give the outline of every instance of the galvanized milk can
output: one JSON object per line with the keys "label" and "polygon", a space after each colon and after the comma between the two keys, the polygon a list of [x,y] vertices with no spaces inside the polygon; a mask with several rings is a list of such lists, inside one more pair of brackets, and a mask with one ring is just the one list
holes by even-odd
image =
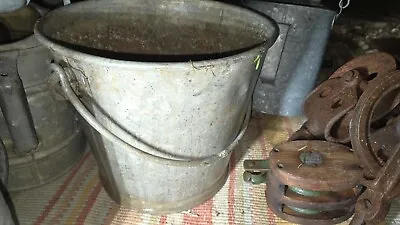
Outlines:
{"label": "galvanized milk can", "polygon": [[8,164],[8,159],[6,151],[3,143],[0,139],[0,224],[5,225],[12,225],[16,224],[14,222],[11,214],[10,209],[4,197],[5,193],[6,195],[6,190],[5,186],[7,185],[8,179],[8,171],[9,173]]}
{"label": "galvanized milk can", "polygon": [[0,193],[0,224],[5,225],[13,225],[15,224],[12,218],[8,205],[7,205],[5,200],[1,192]]}
{"label": "galvanized milk can", "polygon": [[3,29],[3,38],[0,44],[0,104],[2,112],[0,116],[0,135],[5,145],[9,159],[9,175],[8,190],[13,191],[36,187],[56,178],[68,171],[81,157],[85,149],[85,140],[82,129],[78,123],[78,115],[70,103],[58,95],[52,88],[52,82],[49,78],[50,73],[48,66],[50,59],[49,51],[38,42],[33,34],[33,26],[44,11],[38,7],[32,5],[15,12],[7,14],[0,14],[0,23]]}
{"label": "galvanized milk can", "polygon": [[0,3],[0,13],[2,13],[11,12],[21,8],[29,3],[30,0],[1,0]]}
{"label": "galvanized milk can", "polygon": [[214,1],[168,0],[116,0],[112,1],[87,1],[66,6],[48,13],[36,24],[35,33],[39,41],[50,49],[55,60],[51,67],[59,78],[64,94],[93,129],[87,132],[93,141],[92,146],[100,168],[100,175],[103,185],[110,196],[120,204],[140,211],[157,214],[176,212],[189,209],[211,198],[224,184],[229,172],[229,157],[245,131],[250,115],[252,94],[266,53],[277,37],[277,25],[271,20],[245,9]]}
{"label": "galvanized milk can", "polygon": [[296,0],[291,1],[285,0],[279,1],[251,0],[243,0],[245,5],[270,17],[278,23],[280,32],[277,40],[271,48],[266,57],[267,65],[263,67],[260,77],[255,89],[253,106],[255,110],[265,113],[286,116],[299,116],[303,115],[303,102],[315,85],[318,77],[320,68],[336,12],[327,8],[322,7],[301,5],[300,1]]}

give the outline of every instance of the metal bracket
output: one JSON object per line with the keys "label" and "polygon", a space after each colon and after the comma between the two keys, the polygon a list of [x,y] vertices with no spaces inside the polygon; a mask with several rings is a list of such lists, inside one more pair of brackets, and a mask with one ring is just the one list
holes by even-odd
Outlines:
{"label": "metal bracket", "polygon": [[267,173],[270,169],[267,160],[245,160],[243,164],[244,166],[245,171],[243,174],[243,178],[245,182],[247,182],[251,183],[255,185],[266,183],[267,179]]}

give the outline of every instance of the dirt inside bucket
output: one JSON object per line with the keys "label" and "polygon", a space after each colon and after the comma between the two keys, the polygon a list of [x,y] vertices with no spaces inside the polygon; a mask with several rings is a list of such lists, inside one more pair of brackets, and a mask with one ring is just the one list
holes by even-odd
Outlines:
{"label": "dirt inside bucket", "polygon": [[132,15],[120,15],[116,17],[105,19],[109,14],[92,16],[85,15],[86,18],[81,18],[76,20],[72,23],[61,24],[54,32],[50,32],[50,38],[77,50],[92,54],[109,58],[119,58],[136,60],[139,55],[141,60],[146,60],[145,57],[149,56],[148,60],[155,61],[178,61],[185,60],[184,56],[190,56],[188,60],[196,60],[196,55],[199,59],[214,58],[210,55],[215,55],[229,53],[253,47],[265,41],[263,35],[255,29],[250,27],[246,28],[223,24],[197,21],[185,19],[173,18],[165,16],[145,15],[132,19]]}

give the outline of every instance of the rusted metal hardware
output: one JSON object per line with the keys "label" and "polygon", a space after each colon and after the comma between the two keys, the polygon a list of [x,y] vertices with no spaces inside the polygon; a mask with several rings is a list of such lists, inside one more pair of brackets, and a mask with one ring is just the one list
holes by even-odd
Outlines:
{"label": "rusted metal hardware", "polygon": [[385,74],[391,71],[395,71],[397,67],[395,58],[389,54],[382,52],[375,52],[377,53],[366,54],[355,58],[345,64],[335,71],[330,77],[330,79],[340,77],[345,73],[351,70],[358,70],[364,75],[363,79],[369,81],[381,74]]}
{"label": "rusted metal hardware", "polygon": [[350,147],[341,144],[324,141],[314,140],[311,141],[299,141],[287,142],[276,147],[272,151],[268,160],[246,160],[244,164],[245,168],[244,179],[255,184],[264,183],[266,178],[267,188],[266,193],[268,206],[276,215],[291,222],[303,224],[334,224],[339,223],[349,218],[353,213],[356,200],[362,189],[357,186],[362,176],[362,170],[359,165],[359,162]]}
{"label": "rusted metal hardware", "polygon": [[268,187],[266,193],[269,207],[275,214],[284,219],[291,222],[303,224],[335,224],[346,220],[353,214],[354,206],[361,190],[357,185],[362,177],[362,170],[359,166],[359,162],[351,148],[341,144],[323,141],[313,140],[311,141],[299,141],[287,142],[278,146],[271,152],[269,160],[270,170],[268,173]]}
{"label": "rusted metal hardware", "polygon": [[[373,118],[376,117],[376,111],[382,112],[386,111],[390,111],[396,107],[390,99],[397,99],[396,96],[400,94],[400,71],[396,71],[390,73],[384,78],[375,81],[362,96],[359,101],[356,108],[350,130],[351,136],[351,142],[354,149],[364,167],[365,175],[370,178],[375,178],[381,168],[385,165],[385,159],[379,156],[379,152],[381,149],[372,147],[370,136],[371,124],[373,124]],[[378,116],[382,118],[382,115]]]}
{"label": "rusted metal hardware", "polygon": [[341,77],[327,80],[323,84],[319,86],[309,95],[304,104],[304,111],[308,119],[299,132],[297,132],[290,138],[291,140],[302,139],[299,134],[305,132],[301,130],[307,130],[311,135],[312,139],[325,139],[333,142],[346,143],[350,142],[350,138],[348,132],[348,128],[353,110],[356,105],[359,98],[359,93],[358,89],[361,82],[363,82],[361,75],[357,70],[351,70]]}
{"label": "rusted metal hardware", "polygon": [[[302,127],[289,138],[289,140],[304,140],[317,139],[346,144],[350,144],[350,137],[349,130],[350,122],[354,114],[354,109],[359,99],[363,92],[376,78],[389,76],[390,72],[396,70],[396,62],[394,58],[387,53],[377,52],[379,53],[368,54],[354,59],[341,67],[327,80],[310,93],[304,104],[304,111],[308,119]],[[378,120],[394,108],[387,108],[378,112],[373,120]]]}
{"label": "rusted metal hardware", "polygon": [[275,147],[267,160],[253,160],[245,161],[245,170],[244,179],[254,184],[267,183],[266,195],[269,208],[278,216],[291,222],[303,224],[334,224],[346,220],[355,212],[351,225],[375,225],[383,221],[387,215],[392,200],[400,195],[400,71],[396,71],[396,63],[393,57],[385,53],[374,53],[357,58],[345,64],[309,95],[304,105],[304,110],[308,119],[299,130],[290,137],[288,142]]}
{"label": "rusted metal hardware", "polygon": [[[352,145],[364,168],[364,179],[362,183],[366,188],[365,192],[361,195],[357,202],[355,215],[351,223],[352,225],[371,224],[378,224],[384,220],[388,212],[392,200],[400,195],[400,140],[399,104],[398,100],[400,95],[400,71],[389,72],[384,78],[378,78],[373,81],[373,85],[369,85],[360,99],[355,109],[355,113],[350,127]],[[374,118],[381,117],[388,121],[384,127],[375,128],[381,124],[374,124]],[[383,115],[383,112],[388,112],[392,116]]]}
{"label": "rusted metal hardware", "polygon": [[377,155],[382,161],[386,162],[393,153],[400,139],[400,116],[397,115],[388,121],[385,126],[376,130],[371,131],[370,139],[371,147]]}
{"label": "rusted metal hardware", "polygon": [[379,172],[376,179],[370,180],[365,180],[363,184],[366,188],[365,192],[361,195],[357,202],[356,207],[356,212],[352,221],[350,225],[356,225],[367,224],[373,225],[378,224],[384,220],[389,211],[390,206],[393,199],[398,196],[399,192],[400,184],[399,186],[400,174],[399,160],[400,158],[400,145],[398,145],[393,153],[394,153]]}
{"label": "rusted metal hardware", "polygon": [[258,185],[256,184],[266,183],[267,177],[266,177],[269,170],[268,160],[245,160],[243,164],[244,165],[244,169],[245,171],[243,175],[243,178],[245,182],[249,182],[253,184]]}

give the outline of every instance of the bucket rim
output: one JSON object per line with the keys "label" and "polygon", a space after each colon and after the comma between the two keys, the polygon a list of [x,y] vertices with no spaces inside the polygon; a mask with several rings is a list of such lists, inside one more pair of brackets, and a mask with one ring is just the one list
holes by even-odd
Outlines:
{"label": "bucket rim", "polygon": [[[207,0],[198,0],[204,2],[208,2],[212,4],[234,8],[237,10],[242,10],[265,21],[266,26],[270,26],[269,36],[265,32],[265,37],[263,41],[247,48],[242,51],[217,58],[211,59],[180,61],[140,61],[117,59],[94,55],[70,48],[53,41],[44,34],[39,28],[43,21],[47,17],[60,10],[66,10],[66,8],[74,7],[78,7],[83,4],[91,5],[95,5],[96,1],[85,1],[72,4],[63,7],[52,11],[41,17],[36,23],[34,27],[34,35],[39,42],[65,59],[72,59],[90,63],[91,64],[99,64],[107,66],[130,67],[140,68],[141,67],[148,68],[149,64],[151,66],[174,68],[179,67],[186,67],[191,64],[195,66],[207,67],[225,63],[227,59],[236,60],[249,57],[249,53],[255,54],[259,52],[264,55],[268,49],[274,44],[279,35],[279,27],[276,21],[265,15],[250,9],[229,4],[222,2]],[[184,2],[184,0],[171,0],[171,2]]]}

